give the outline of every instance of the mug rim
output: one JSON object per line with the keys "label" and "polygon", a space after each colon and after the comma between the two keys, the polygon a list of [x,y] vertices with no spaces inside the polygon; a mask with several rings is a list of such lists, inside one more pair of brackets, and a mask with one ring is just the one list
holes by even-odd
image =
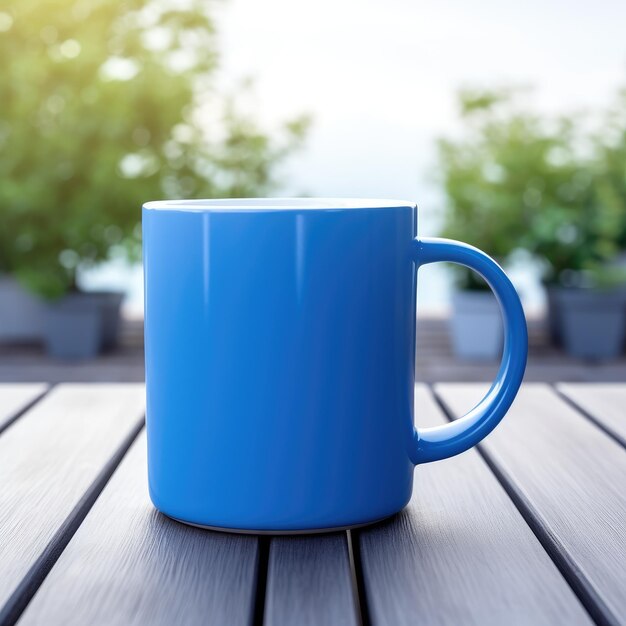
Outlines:
{"label": "mug rim", "polygon": [[376,199],[329,197],[273,197],[269,198],[238,198],[216,199],[188,199],[149,201],[143,204],[143,208],[147,210],[163,211],[204,212],[283,211],[313,210],[326,211],[369,209],[416,208],[416,203],[411,201],[388,199]]}

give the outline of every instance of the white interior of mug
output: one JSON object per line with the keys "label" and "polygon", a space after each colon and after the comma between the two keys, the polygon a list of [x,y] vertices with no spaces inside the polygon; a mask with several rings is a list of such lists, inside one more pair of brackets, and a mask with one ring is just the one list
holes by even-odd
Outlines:
{"label": "white interior of mug", "polygon": [[205,210],[218,211],[239,210],[244,211],[267,210],[339,209],[362,209],[385,208],[415,207],[415,203],[409,201],[381,199],[327,198],[251,198],[249,199],[205,199],[183,200],[149,201],[143,205],[145,209],[158,210],[201,211]]}

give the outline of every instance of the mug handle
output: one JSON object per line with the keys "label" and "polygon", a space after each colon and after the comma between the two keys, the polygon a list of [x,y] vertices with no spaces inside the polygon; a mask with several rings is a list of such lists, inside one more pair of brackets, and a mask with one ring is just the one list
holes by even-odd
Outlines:
{"label": "mug handle", "polygon": [[527,328],[524,313],[517,293],[511,282],[500,266],[491,258],[479,249],[457,241],[437,238],[415,238],[413,242],[413,258],[417,269],[426,264],[445,261],[463,265],[475,271],[484,278],[493,291],[500,307],[504,322],[504,345],[502,359],[496,378],[487,394],[474,408],[461,418],[443,426],[414,429],[411,459],[414,464],[430,462],[450,457],[465,451],[478,443],[495,428],[510,407],[520,387],[526,366],[528,346]]}

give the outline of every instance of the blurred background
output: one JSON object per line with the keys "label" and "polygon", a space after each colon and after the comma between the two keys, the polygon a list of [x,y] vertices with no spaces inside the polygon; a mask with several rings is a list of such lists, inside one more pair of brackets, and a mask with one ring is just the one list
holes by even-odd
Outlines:
{"label": "blurred background", "polygon": [[[613,0],[598,0],[592,12],[579,3],[556,1],[411,3],[403,0],[323,0],[307,4],[276,0],[171,1],[3,0],[0,9],[0,380],[142,380],[142,280],[140,262],[140,205],[144,200],[176,197],[351,196],[412,199],[420,206],[420,234],[460,238],[494,255],[510,273],[524,301],[531,332],[530,380],[626,380],[626,43],[623,36],[626,4]],[[501,326],[494,298],[475,277],[442,265],[420,271],[417,376],[422,380],[490,380],[501,350]]]}

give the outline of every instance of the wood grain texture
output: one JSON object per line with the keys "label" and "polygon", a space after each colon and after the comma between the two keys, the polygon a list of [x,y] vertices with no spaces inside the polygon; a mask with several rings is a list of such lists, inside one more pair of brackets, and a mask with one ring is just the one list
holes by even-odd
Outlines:
{"label": "wood grain texture", "polygon": [[[612,623],[626,623],[626,453],[621,446],[563,400],[545,384],[524,385],[512,408],[501,424],[481,445],[490,458],[522,495],[533,515],[553,540],[557,553],[562,554],[571,567],[573,581],[581,580]],[[475,404],[487,389],[484,385],[445,384],[436,386],[437,392],[454,414],[459,415]]]}
{"label": "wood grain texture", "polygon": [[[361,561],[369,611],[373,624],[448,624],[456,626],[460,624],[590,624],[589,617],[499,483],[476,451],[472,450],[463,455],[440,462],[417,466],[413,496],[407,508],[392,520],[360,532]],[[416,421],[421,427],[445,423],[446,419],[426,388],[418,384],[416,388]]]}
{"label": "wood grain texture", "polygon": [[55,388],[0,436],[0,608],[5,603],[40,555],[102,469],[141,418],[144,410],[144,393],[142,385],[119,385],[62,385]]}
{"label": "wood grain texture", "polygon": [[234,625],[250,623],[253,609],[258,543],[257,537],[213,532],[195,528],[173,521],[156,511],[149,499],[146,472],[146,440],[143,432],[133,445],[20,620],[20,626],[49,624],[106,626],[115,625],[193,625],[197,624]]}
{"label": "wood grain texture", "polygon": [[613,434],[626,447],[626,384],[612,384],[557,384],[557,389]]}
{"label": "wood grain texture", "polygon": [[304,537],[281,537],[271,539],[270,547],[265,614],[265,625],[276,626],[297,624],[301,626],[327,624],[350,626],[358,624],[352,587],[346,532],[334,534]]}
{"label": "wood grain texture", "polygon": [[4,430],[9,423],[13,421],[14,417],[27,406],[45,392],[48,386],[42,383],[30,383],[28,384],[0,384],[0,433]]}

